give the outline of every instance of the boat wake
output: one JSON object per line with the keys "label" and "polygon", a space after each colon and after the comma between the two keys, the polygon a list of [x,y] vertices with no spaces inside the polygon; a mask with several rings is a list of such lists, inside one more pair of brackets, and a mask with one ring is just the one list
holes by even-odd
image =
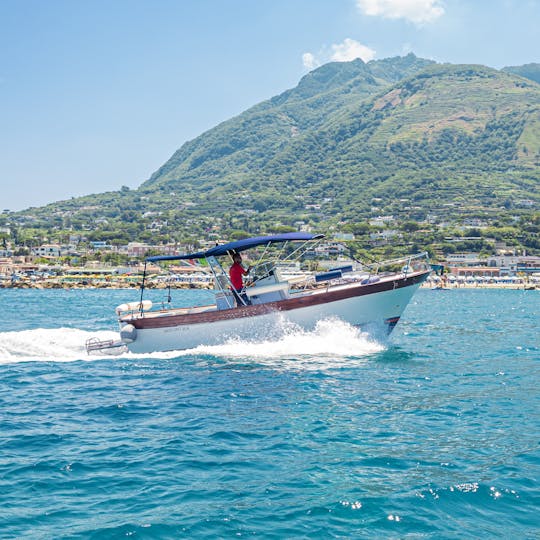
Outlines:
{"label": "boat wake", "polygon": [[341,360],[364,357],[384,350],[386,345],[372,339],[369,335],[342,321],[333,319],[319,321],[314,331],[306,331],[283,320],[281,333],[273,339],[257,339],[250,340],[230,339],[221,345],[199,346],[189,350],[136,354],[114,349],[110,354],[95,354],[87,355],[84,344],[89,337],[96,337],[101,340],[117,339],[117,333],[110,331],[90,332],[78,329],[63,328],[55,329],[40,329],[0,333],[0,364],[32,361],[65,362],[85,360],[120,359],[171,359],[185,357],[210,357],[233,361],[253,360],[260,365],[270,364],[275,365],[282,361],[288,363],[293,362],[299,366],[309,363],[315,367],[320,363],[329,363],[339,365]]}
{"label": "boat wake", "polygon": [[65,362],[89,359],[93,360],[98,357],[87,357],[85,343],[87,339],[94,336],[104,340],[116,338],[118,334],[112,331],[90,332],[78,329],[67,328],[49,329],[38,328],[31,330],[4,332],[0,332],[0,364],[5,364],[17,362],[41,361]]}

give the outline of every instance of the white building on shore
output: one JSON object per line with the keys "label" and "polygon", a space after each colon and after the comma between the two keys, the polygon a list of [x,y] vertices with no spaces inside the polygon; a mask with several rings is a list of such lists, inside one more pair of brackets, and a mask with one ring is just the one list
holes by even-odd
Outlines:
{"label": "white building on shore", "polygon": [[31,248],[31,255],[37,257],[56,258],[62,256],[63,252],[62,251],[62,247],[58,244],[43,244],[43,245],[36,247]]}

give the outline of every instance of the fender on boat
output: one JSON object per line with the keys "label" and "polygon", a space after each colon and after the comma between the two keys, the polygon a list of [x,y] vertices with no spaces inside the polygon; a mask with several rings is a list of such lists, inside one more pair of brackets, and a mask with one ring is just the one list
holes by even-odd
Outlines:
{"label": "fender on boat", "polygon": [[120,305],[116,307],[116,311],[117,315],[119,315],[124,312],[133,311],[143,311],[151,309],[152,305],[152,300],[144,300],[141,302],[135,302],[125,303]]}
{"label": "fender on boat", "polygon": [[131,343],[135,341],[137,337],[137,330],[134,326],[130,324],[126,324],[121,328],[120,333],[120,337],[122,342],[125,343]]}

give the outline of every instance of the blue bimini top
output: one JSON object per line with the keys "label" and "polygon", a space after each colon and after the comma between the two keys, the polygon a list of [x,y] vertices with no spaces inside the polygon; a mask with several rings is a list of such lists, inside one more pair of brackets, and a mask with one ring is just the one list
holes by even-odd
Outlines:
{"label": "blue bimini top", "polygon": [[215,246],[207,251],[181,255],[159,256],[153,256],[146,258],[146,262],[169,261],[174,260],[197,259],[222,256],[231,253],[244,251],[261,245],[265,245],[273,243],[282,243],[290,241],[304,241],[319,240],[325,236],[321,234],[316,235],[302,232],[292,232],[275,235],[253,237]]}

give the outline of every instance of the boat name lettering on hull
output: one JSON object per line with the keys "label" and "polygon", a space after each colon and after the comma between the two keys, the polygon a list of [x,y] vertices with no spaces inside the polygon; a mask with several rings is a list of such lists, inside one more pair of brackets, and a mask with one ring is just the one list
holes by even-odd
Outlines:
{"label": "boat name lettering on hull", "polygon": [[191,329],[190,328],[189,326],[178,326],[174,327],[167,327],[162,330],[166,333],[182,333],[187,332]]}

